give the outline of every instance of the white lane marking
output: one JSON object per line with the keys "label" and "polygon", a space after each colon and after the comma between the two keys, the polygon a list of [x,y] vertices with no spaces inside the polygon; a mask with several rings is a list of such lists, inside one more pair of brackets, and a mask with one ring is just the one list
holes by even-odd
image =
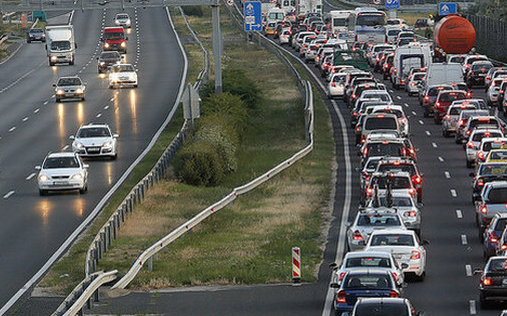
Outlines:
{"label": "white lane marking", "polygon": [[424,125],[424,122],[421,120],[417,121],[420,123],[418,124]]}
{"label": "white lane marking", "polygon": [[390,93],[394,93],[394,92],[391,88],[389,91]]}
{"label": "white lane marking", "polygon": [[25,122],[30,118],[26,117],[25,118],[24,117],[22,121]]}
{"label": "white lane marking", "polygon": [[10,191],[2,197],[5,199],[7,199],[15,193],[15,192],[16,191],[12,190]]}
{"label": "white lane marking", "polygon": [[30,175],[26,177],[26,181],[28,181],[32,179],[34,176],[35,178],[36,173],[31,173]]}
{"label": "white lane marking", "polygon": [[445,160],[441,157],[439,155],[438,159],[440,162],[444,162]]}
{"label": "white lane marking", "polygon": [[51,97],[52,98],[56,97],[55,96],[54,93]]}
{"label": "white lane marking", "polygon": [[431,136],[431,132],[429,131],[425,131],[425,132],[427,136]]}
{"label": "white lane marking", "polygon": [[46,101],[42,104],[45,105],[46,105],[50,102],[48,101]]}
{"label": "white lane marking", "polygon": [[461,234],[461,239],[462,245],[467,245],[467,236],[463,234],[462,236]]}
{"label": "white lane marking", "polygon": [[471,300],[469,301],[470,307],[470,313],[471,315],[475,315],[477,313],[476,306],[476,302],[475,300]]}
{"label": "white lane marking", "polygon": [[454,189],[450,189],[451,196],[455,198],[457,197],[457,191]]}
{"label": "white lane marking", "polygon": [[409,107],[408,103],[404,103],[405,108],[406,107]]}
{"label": "white lane marking", "polygon": [[34,113],[37,113],[41,110],[38,108],[34,110]]}
{"label": "white lane marking", "polygon": [[439,147],[438,146],[435,142],[432,142],[432,146],[435,148]]}
{"label": "white lane marking", "polygon": [[444,174],[447,179],[450,179],[451,177],[450,173],[447,171],[445,171]]}
{"label": "white lane marking", "polygon": [[11,128],[10,127],[9,132],[10,132],[14,131],[16,128],[16,126],[15,126]]}
{"label": "white lane marking", "polygon": [[462,219],[463,217],[462,211],[460,210],[456,210],[456,215],[458,219]]}
{"label": "white lane marking", "polygon": [[106,111],[109,107],[109,105],[106,105],[104,108]]}
{"label": "white lane marking", "polygon": [[95,116],[98,118],[99,118],[103,115],[100,113]]}
{"label": "white lane marking", "polygon": [[466,275],[467,277],[471,277],[472,275],[472,270],[471,265],[467,264],[466,266],[465,264]]}
{"label": "white lane marking", "polygon": [[62,151],[66,151],[69,147],[69,145],[67,145],[63,147],[62,150]]}
{"label": "white lane marking", "polygon": [[114,97],[110,99],[110,102],[113,102],[114,101]]}
{"label": "white lane marking", "polygon": [[414,111],[410,112],[413,114],[411,115],[415,115],[414,116],[418,114]]}
{"label": "white lane marking", "polygon": [[401,97],[399,96],[397,96],[395,97],[399,100],[401,100]]}

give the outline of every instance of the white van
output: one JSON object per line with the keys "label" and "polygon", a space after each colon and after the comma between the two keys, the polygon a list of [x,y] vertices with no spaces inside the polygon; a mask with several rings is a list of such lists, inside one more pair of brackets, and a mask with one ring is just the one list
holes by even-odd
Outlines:
{"label": "white van", "polygon": [[461,64],[457,63],[450,63],[446,64],[442,63],[431,63],[427,70],[427,74],[423,82],[423,86],[426,88],[432,86],[442,84],[460,83],[464,82],[464,78],[462,69]]}
{"label": "white van", "polygon": [[419,45],[420,46],[404,46],[396,48],[394,55],[393,64],[391,70],[391,81],[394,88],[399,88],[400,86],[404,86],[407,80],[409,73],[412,68],[423,68],[427,66],[429,62],[428,59],[429,54],[425,52],[426,48]]}

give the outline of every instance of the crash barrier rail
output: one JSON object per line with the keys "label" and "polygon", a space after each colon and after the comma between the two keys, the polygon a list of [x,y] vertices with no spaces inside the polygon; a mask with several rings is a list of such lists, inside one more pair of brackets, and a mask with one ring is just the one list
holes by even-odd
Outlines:
{"label": "crash barrier rail", "polygon": [[[98,262],[111,245],[113,240],[117,238],[118,231],[126,219],[127,214],[133,212],[134,205],[140,203],[144,198],[147,191],[157,182],[163,178],[173,157],[184,141],[189,130],[191,124],[186,120],[178,133],[147,175],[135,185],[120,205],[112,214],[96,235],[88,248],[85,261],[85,275],[87,276],[92,272],[96,271]],[[167,125],[181,102],[182,91],[180,91],[169,116],[164,124],[140,158],[142,159],[153,146],[156,140]],[[178,36],[177,37],[178,43],[183,54],[185,62],[185,68],[183,82],[186,78],[186,70],[188,66],[187,58]],[[167,14],[171,24],[174,27],[169,11],[166,9]],[[201,84],[199,80],[193,87],[197,87]],[[199,76],[204,76],[202,71]]]}
{"label": "crash barrier rail", "polygon": [[3,34],[1,35],[0,36],[0,45],[4,43],[9,38],[8,35]]}
{"label": "crash barrier rail", "polygon": [[91,298],[93,294],[95,297],[94,301],[98,302],[98,289],[103,285],[113,281],[117,278],[117,270],[113,270],[106,272],[98,272],[91,274],[78,284],[70,294],[60,305],[56,311],[52,313],[52,316],[67,316],[79,314],[82,315],[82,311],[85,304],[91,309]]}
{"label": "crash barrier rail", "polygon": [[285,56],[275,49],[275,47],[267,41],[262,42],[273,51],[277,51],[276,55],[280,58],[296,79],[299,88],[304,96],[305,104],[305,124],[307,139],[307,145],[288,159],[268,171],[259,177],[254,179],[245,185],[234,188],[230,193],[217,202],[209,206],[192,218],[175,229],[143,252],[137,259],[126,274],[115,284],[111,289],[124,288],[130,283],[145,264],[148,263],[150,270],[153,268],[153,261],[157,259],[158,252],[189,231],[194,227],[232,202],[239,196],[251,191],[260,185],[264,183],[310,153],[313,149],[314,142],[313,138],[314,124],[313,95],[311,83],[302,79],[296,69]]}

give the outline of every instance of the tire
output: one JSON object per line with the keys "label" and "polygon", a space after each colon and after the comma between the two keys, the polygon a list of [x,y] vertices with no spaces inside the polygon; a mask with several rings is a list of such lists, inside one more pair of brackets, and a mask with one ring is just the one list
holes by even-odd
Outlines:
{"label": "tire", "polygon": [[56,102],[61,102],[61,99],[60,98],[56,98]]}
{"label": "tire", "polygon": [[473,166],[473,165],[472,161],[468,161],[467,159],[466,164],[467,168],[472,168]]}
{"label": "tire", "polygon": [[421,276],[418,276],[417,279],[419,282],[425,281],[424,280],[426,276],[426,271],[424,271]]}
{"label": "tire", "polygon": [[48,191],[47,193],[47,190],[45,190],[39,189],[39,194],[40,196],[44,196],[47,195]]}
{"label": "tire", "polygon": [[51,61],[51,60],[49,60],[49,66],[53,66],[56,64],[52,62]]}
{"label": "tire", "polygon": [[455,138],[455,142],[456,144],[460,144],[461,142],[461,141],[458,137],[457,135]]}
{"label": "tire", "polygon": [[115,155],[111,156],[111,160],[116,160],[117,158],[117,152]]}
{"label": "tire", "polygon": [[441,120],[439,119],[437,115],[435,115],[434,118],[435,125],[436,123],[437,125],[441,124]]}
{"label": "tire", "polygon": [[485,296],[481,293],[480,296],[479,300],[479,304],[481,309],[488,309],[489,307],[489,302],[487,301]]}
{"label": "tire", "polygon": [[69,65],[74,65],[75,63],[75,61],[73,57],[72,59],[69,63]]}
{"label": "tire", "polygon": [[138,86],[137,84],[132,87],[136,88],[138,87]]}
{"label": "tire", "polygon": [[31,40],[29,39],[27,39],[27,43],[31,43]]}
{"label": "tire", "polygon": [[113,89],[113,86],[111,85],[108,86],[109,89]]}
{"label": "tire", "polygon": [[446,138],[448,138],[450,136],[448,131],[447,131],[443,129],[442,130],[442,136]]}
{"label": "tire", "polygon": [[82,96],[81,101],[85,101],[85,97],[83,97]]}

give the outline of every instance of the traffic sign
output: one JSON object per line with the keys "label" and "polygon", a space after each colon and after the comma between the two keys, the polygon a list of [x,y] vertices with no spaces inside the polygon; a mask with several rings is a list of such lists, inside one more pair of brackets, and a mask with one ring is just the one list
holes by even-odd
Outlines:
{"label": "traffic sign", "polygon": [[395,9],[399,9],[400,5],[400,0],[385,0],[385,8],[389,10]]}
{"label": "traffic sign", "polygon": [[261,2],[257,1],[248,1],[244,3],[244,23],[246,32],[253,31],[262,31],[262,17]]}
{"label": "traffic sign", "polygon": [[441,16],[445,16],[451,14],[456,14],[457,12],[457,3],[439,3],[439,15]]}

